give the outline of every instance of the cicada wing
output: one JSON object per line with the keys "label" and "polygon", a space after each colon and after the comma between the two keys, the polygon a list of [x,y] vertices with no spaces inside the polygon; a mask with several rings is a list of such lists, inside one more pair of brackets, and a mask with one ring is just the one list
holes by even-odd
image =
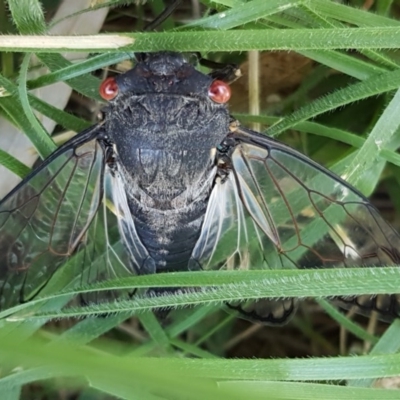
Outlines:
{"label": "cicada wing", "polygon": [[[0,305],[2,309],[26,302],[42,292],[61,265],[69,265],[75,272],[71,276],[90,281],[94,271],[82,278],[83,269],[101,255],[104,248],[109,246],[109,240],[105,225],[98,224],[100,215],[104,221],[104,186],[107,146],[97,138],[101,131],[101,126],[96,126],[80,134],[58,150],[0,202]],[[104,263],[94,264],[94,268],[105,268]],[[98,210],[103,210],[103,214],[98,214]]]}
{"label": "cicada wing", "polygon": [[[104,171],[104,188],[100,205],[96,214],[77,250],[71,262],[76,264],[75,270],[78,271],[78,286],[83,287],[88,285],[135,274],[127,249],[121,237],[119,227],[122,220],[128,223],[131,219],[130,215],[123,214],[120,205],[120,192],[114,193],[114,189],[119,190],[121,183],[112,170],[106,165]],[[100,291],[92,291],[80,294],[79,298],[84,305],[114,300],[122,296],[123,292],[115,290],[102,290]]]}
{"label": "cicada wing", "polygon": [[[231,154],[231,172],[225,183],[221,183],[222,188],[215,187],[214,192],[230,191],[231,210],[238,206],[242,214],[229,217],[229,213],[213,216],[220,226],[229,221],[230,228],[220,233],[214,245],[217,249],[205,257],[204,265],[217,265],[221,268],[228,268],[229,260],[215,264],[212,258],[219,250],[220,246],[229,254],[253,252],[246,262],[235,262],[234,268],[250,269],[277,268],[317,268],[379,266],[400,264],[400,236],[379,214],[366,198],[341,179],[296,151],[276,141],[250,131],[241,129],[233,136],[238,141]],[[344,303],[355,304],[362,312],[373,308],[384,316],[395,317],[400,315],[399,299],[394,295],[374,297],[361,296],[341,299]],[[247,231],[248,242],[239,235],[234,245],[224,239],[238,230]],[[283,316],[285,310],[292,307],[282,306],[282,301],[278,301]],[[210,218],[207,224],[209,232],[213,223]],[[256,319],[258,312],[251,317]],[[266,317],[260,314],[261,320]]]}
{"label": "cicada wing", "polygon": [[[82,254],[88,261],[84,263],[90,267],[84,269],[81,277],[82,285],[140,274],[140,269],[144,266],[150,257],[148,252],[142,243],[137,233],[131,212],[128,203],[125,184],[118,163],[112,163],[105,166],[104,177],[104,189],[102,202],[98,212],[88,231],[87,239]],[[81,296],[86,304],[119,299],[128,299],[134,292],[130,289],[125,290],[105,290],[85,294]]]}
{"label": "cicada wing", "polygon": [[[282,261],[273,241],[269,239],[251,216],[241,198],[240,189],[237,183],[237,178],[233,172],[223,179],[217,178],[210,197],[200,236],[192,253],[192,259],[205,270],[215,269],[230,270],[242,270],[268,268],[266,264],[266,256],[270,256],[270,267],[282,267]],[[255,302],[247,302],[243,304],[239,302],[228,304],[229,308],[240,312],[244,318],[273,325],[285,323],[292,315],[296,309],[298,302],[294,299],[284,299],[280,300],[262,299]],[[264,226],[267,231],[268,226]]]}

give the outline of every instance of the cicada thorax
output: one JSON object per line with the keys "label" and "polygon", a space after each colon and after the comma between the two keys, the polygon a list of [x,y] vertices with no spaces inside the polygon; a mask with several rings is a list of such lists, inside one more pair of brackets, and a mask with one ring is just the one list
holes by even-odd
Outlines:
{"label": "cicada thorax", "polygon": [[215,149],[229,131],[229,114],[225,105],[214,102],[209,96],[209,88],[213,81],[211,77],[199,73],[181,57],[164,55],[160,64],[159,55],[153,55],[147,63],[140,63],[126,76],[121,81],[121,86],[126,92],[113,102],[106,122],[108,135],[114,144],[118,160],[127,191],[127,199],[139,238],[147,250],[154,263],[146,261],[147,271],[141,266],[135,266],[142,274],[157,271],[188,270],[192,252],[199,237],[216,171]]}

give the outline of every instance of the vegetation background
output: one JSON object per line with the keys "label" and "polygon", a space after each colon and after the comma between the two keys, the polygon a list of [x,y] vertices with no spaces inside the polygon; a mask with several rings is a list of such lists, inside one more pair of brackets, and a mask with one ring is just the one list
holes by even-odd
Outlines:
{"label": "vegetation background", "polygon": [[[0,190],[3,196],[15,182],[15,176],[25,177],[37,155],[48,156],[67,137],[95,123],[101,105],[97,90],[102,79],[109,73],[128,69],[135,51],[200,51],[211,60],[240,63],[244,77],[234,83],[230,110],[241,122],[276,137],[334,171],[347,176],[350,182],[371,199],[387,220],[400,230],[400,155],[396,152],[400,144],[400,57],[400,2],[396,0],[363,0],[341,1],[317,0],[200,0],[184,1],[155,32],[143,33],[143,27],[170,3],[166,1],[82,1],[83,10],[70,10],[71,1],[0,0],[0,113],[0,162],[11,174],[2,173]],[[400,390],[387,390],[400,384],[400,323],[384,324],[373,315],[369,319],[339,312],[322,298],[338,294],[389,292],[400,286],[400,273],[395,268],[375,270],[285,271],[189,273],[124,279],[118,284],[132,287],[170,285],[214,285],[215,291],[198,295],[180,295],[104,305],[61,309],[67,300],[79,290],[74,288],[62,293],[54,286],[43,301],[0,312],[0,358],[1,368],[0,391],[2,399],[223,399],[400,399]],[[261,297],[267,293],[272,296],[318,297],[303,301],[297,316],[286,326],[272,328],[240,320],[220,309],[225,299]],[[152,307],[179,307],[161,324],[151,311]],[[40,36],[50,32],[70,36],[61,45],[56,36],[44,46]],[[77,34],[98,32],[108,34],[100,37],[76,38]],[[66,284],[73,278],[66,272],[59,279]],[[79,51],[71,56],[65,57],[65,51]],[[9,122],[25,134],[19,136]],[[60,86],[45,89],[57,82],[65,82]],[[46,133],[54,130],[52,141]],[[59,18],[61,6],[65,15]],[[132,43],[122,48],[119,43]]]}

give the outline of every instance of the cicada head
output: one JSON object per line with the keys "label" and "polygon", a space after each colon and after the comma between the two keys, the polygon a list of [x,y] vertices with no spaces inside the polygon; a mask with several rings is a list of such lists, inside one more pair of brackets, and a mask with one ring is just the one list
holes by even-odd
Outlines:
{"label": "cicada head", "polygon": [[230,90],[227,84],[208,75],[197,71],[194,65],[184,55],[170,52],[142,53],[135,67],[127,72],[104,82],[100,92],[107,97],[113,97],[105,112],[105,125],[108,136],[115,145],[121,161],[128,171],[137,169],[132,160],[139,158],[137,152],[148,148],[154,151],[200,151],[209,152],[218,145],[229,132],[229,114],[226,104],[230,96]]}

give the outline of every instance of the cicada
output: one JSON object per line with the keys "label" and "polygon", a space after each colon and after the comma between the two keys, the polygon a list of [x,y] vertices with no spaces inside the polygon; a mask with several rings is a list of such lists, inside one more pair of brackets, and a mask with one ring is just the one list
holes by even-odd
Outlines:
{"label": "cicada", "polygon": [[[202,74],[184,55],[171,52],[140,54],[134,69],[103,82],[100,92],[109,102],[102,121],[82,132],[59,148],[0,202],[0,304],[2,309],[28,301],[39,294],[59,269],[72,262],[76,264],[85,283],[125,276],[175,271],[242,270],[278,268],[313,268],[378,266],[400,264],[400,236],[380,215],[365,197],[339,177],[281,142],[245,128],[229,114],[227,106],[231,91],[223,73]],[[251,304],[230,304],[245,317],[269,324],[285,323],[296,310],[296,299],[263,299]],[[343,303],[354,304],[362,310],[375,310],[385,316],[396,317],[400,315],[399,298],[396,294],[377,297],[368,296],[340,299]]]}

